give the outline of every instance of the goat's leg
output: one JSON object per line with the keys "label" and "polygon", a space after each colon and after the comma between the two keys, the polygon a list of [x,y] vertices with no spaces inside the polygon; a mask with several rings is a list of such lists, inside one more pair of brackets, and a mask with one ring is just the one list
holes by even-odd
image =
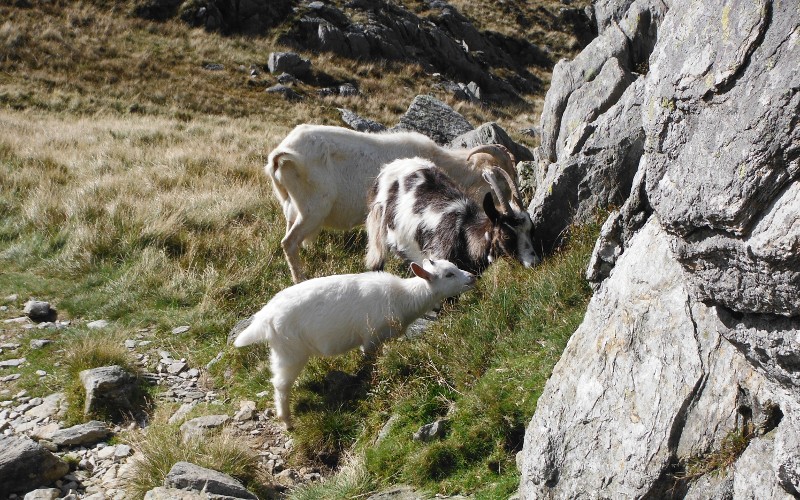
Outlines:
{"label": "goat's leg", "polygon": [[281,243],[292,277],[294,283],[298,283],[305,280],[305,276],[303,272],[299,254],[300,252],[300,245],[317,235],[324,224],[325,219],[330,211],[330,207],[322,206],[318,211],[308,214],[300,213],[296,213],[294,220],[287,232]]}
{"label": "goat's leg", "polygon": [[290,270],[293,282],[298,283],[305,280],[305,276],[302,267],[299,254],[300,252],[300,246],[304,240],[312,231],[308,230],[303,217],[298,215],[287,231],[286,236],[281,240],[281,245],[285,255],[286,260]]}
{"label": "goat's leg", "polygon": [[278,417],[285,425],[287,429],[291,429],[293,426],[290,409],[290,399],[292,386],[307,362],[307,358],[300,360],[287,360],[283,358],[273,349],[271,351],[271,370],[273,375],[271,381],[274,388],[274,400],[276,407],[276,412]]}

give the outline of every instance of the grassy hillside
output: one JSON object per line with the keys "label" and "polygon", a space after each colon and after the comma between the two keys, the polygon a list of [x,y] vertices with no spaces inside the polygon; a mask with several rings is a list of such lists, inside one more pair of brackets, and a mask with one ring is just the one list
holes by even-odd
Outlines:
{"label": "grassy hillside", "polygon": [[[36,396],[66,388],[78,409],[75,375],[80,369],[110,363],[136,365],[122,343],[145,328],[153,334],[154,349],[164,346],[199,368],[223,351],[223,361],[210,370],[205,384],[226,395],[230,414],[242,400],[271,389],[264,347],[237,351],[225,345],[228,331],[291,281],[279,244],[285,226],[262,168],[266,155],[295,124],[305,122],[341,124],[336,107],[346,107],[385,124],[394,124],[416,94],[428,92],[433,77],[415,66],[355,62],[328,55],[308,55],[317,71],[333,81],[357,78],[364,97],[315,97],[314,88],[301,84],[298,90],[309,98],[294,104],[263,92],[275,80],[264,70],[254,79],[249,74],[251,65],[263,68],[270,51],[282,49],[268,37],[222,37],[173,22],[155,23],[129,17],[130,2],[34,2],[31,8],[0,6],[0,299],[14,293],[0,319],[16,317],[29,297],[50,301],[71,324],[63,330],[28,330],[0,323],[0,342],[21,342],[19,351],[0,353],[0,358],[27,357],[20,379],[0,385],[7,395],[23,389]],[[504,262],[492,267],[475,290],[447,308],[423,336],[386,345],[373,372],[366,375],[357,354],[312,362],[300,379],[294,402],[298,419],[292,463],[342,469],[324,485],[295,492],[300,498],[351,497],[397,482],[415,483],[432,491],[473,493],[486,498],[502,498],[517,488],[514,456],[545,380],[584,311],[589,290],[581,277],[595,236],[592,228],[578,231],[569,247],[532,271]],[[301,256],[314,276],[363,271],[364,232],[358,231],[324,234]],[[443,98],[474,123],[497,121],[521,142],[516,129],[533,125],[542,95],[529,95],[525,105],[489,108]],[[227,470],[256,484],[268,478],[241,472],[254,463],[245,441],[224,441],[157,459],[165,462],[217,455]],[[455,3],[479,26],[499,31],[516,29],[508,17],[493,11],[494,2]],[[133,439],[141,451],[154,454],[152,443],[174,438],[175,429],[165,423],[173,407],[156,407],[147,434]],[[410,433],[441,416],[451,419],[446,438],[426,445],[411,440]],[[557,11],[559,3],[506,2],[533,18]],[[138,488],[161,482],[164,464],[140,471]],[[100,333],[87,329],[86,321],[108,319],[112,327]],[[50,338],[56,341],[43,350],[28,349],[29,338]],[[169,333],[178,325],[192,325],[189,333],[178,338]],[[379,444],[374,439],[391,416],[394,423]],[[542,36],[569,41],[569,35],[539,29]],[[329,375],[340,370],[348,374],[342,387]],[[208,63],[223,64],[221,72],[204,69]],[[257,401],[261,411],[272,404],[268,397]],[[74,410],[67,418],[76,422],[84,417]],[[406,272],[396,261],[389,270]]]}

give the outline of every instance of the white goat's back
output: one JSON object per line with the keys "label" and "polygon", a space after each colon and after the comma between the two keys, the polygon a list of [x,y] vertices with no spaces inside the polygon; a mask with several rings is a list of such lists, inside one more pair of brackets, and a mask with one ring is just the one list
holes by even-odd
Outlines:
{"label": "white goat's back", "polygon": [[344,353],[360,346],[390,321],[403,322],[402,311],[404,307],[403,279],[385,272],[368,273],[330,276],[309,280],[290,287],[276,294],[262,310],[257,313],[252,324],[238,336],[234,345],[241,346],[260,341],[267,340],[272,348],[286,356],[297,350],[298,357],[319,356],[331,356]]}

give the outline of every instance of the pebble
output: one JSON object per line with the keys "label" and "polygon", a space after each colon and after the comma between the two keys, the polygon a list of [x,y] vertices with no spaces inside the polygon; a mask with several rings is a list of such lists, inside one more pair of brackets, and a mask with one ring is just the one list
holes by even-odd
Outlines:
{"label": "pebble", "polygon": [[88,329],[101,329],[107,327],[110,323],[106,320],[97,320],[91,322],[86,325]]}
{"label": "pebble", "polygon": [[12,367],[16,367],[21,365],[26,362],[26,358],[18,358],[16,359],[12,359],[0,361],[0,368]]}
{"label": "pebble", "polygon": [[176,335],[181,334],[187,332],[190,328],[190,326],[186,325],[182,325],[184,326],[179,326],[175,328],[171,331],[173,335]]}

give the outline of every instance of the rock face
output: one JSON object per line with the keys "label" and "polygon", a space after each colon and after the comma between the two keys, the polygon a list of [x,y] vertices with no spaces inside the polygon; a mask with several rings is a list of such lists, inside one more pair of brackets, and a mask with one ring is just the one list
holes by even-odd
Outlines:
{"label": "rock face", "polygon": [[[536,151],[535,194],[530,209],[542,246],[550,249],[570,222],[587,219],[596,207],[617,206],[604,225],[587,273],[596,290],[582,325],[576,330],[544,391],[529,426],[520,460],[522,498],[608,497],[703,498],[790,498],[800,493],[800,355],[800,92],[799,11],[783,1],[599,1],[595,7],[600,34],[574,61],[558,63],[542,114],[542,146]],[[690,461],[710,461],[735,436],[743,437],[746,447],[722,475],[687,476],[685,469]]]}
{"label": "rock face", "polygon": [[[535,45],[522,39],[512,39],[479,31],[454,7],[445,2],[427,2],[428,15],[423,18],[395,3],[380,1],[349,1],[344,10],[322,2],[310,2],[297,9],[297,15],[290,28],[280,39],[282,43],[314,51],[323,51],[354,59],[370,60],[408,61],[420,65],[430,72],[444,73],[481,89],[481,98],[487,100],[507,100],[518,99],[518,91],[535,89],[541,83],[524,68],[530,65],[550,66],[550,59],[546,52]],[[492,68],[504,68],[514,72],[515,77],[507,80],[499,78],[493,73]]]}

